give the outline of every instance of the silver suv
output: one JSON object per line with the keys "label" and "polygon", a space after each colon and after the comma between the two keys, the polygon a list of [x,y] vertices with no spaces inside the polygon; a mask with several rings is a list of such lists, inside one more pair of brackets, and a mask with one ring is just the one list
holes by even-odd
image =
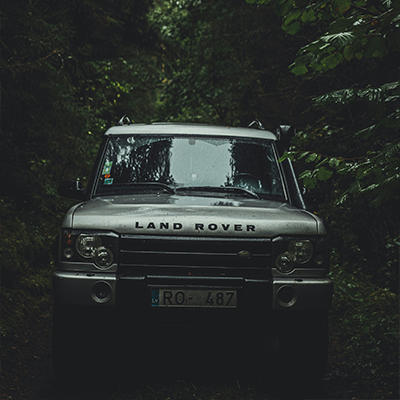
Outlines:
{"label": "silver suv", "polygon": [[280,127],[276,134],[260,129],[226,127],[190,124],[132,124],[125,119],[106,132],[89,185],[82,190],[76,182],[65,182],[60,188],[60,194],[82,200],[69,210],[62,225],[59,243],[58,269],[54,275],[55,308],[54,313],[53,362],[56,375],[61,378],[80,373],[82,367],[95,359],[97,338],[113,352],[113,345],[123,337],[117,332],[133,332],[143,326],[225,326],[235,329],[252,327],[263,335],[278,337],[282,371],[287,379],[295,379],[307,385],[322,379],[327,357],[328,343],[327,317],[332,295],[332,282],[328,277],[327,233],[322,221],[305,207],[290,160],[277,161],[288,146],[291,130],[286,126]]}

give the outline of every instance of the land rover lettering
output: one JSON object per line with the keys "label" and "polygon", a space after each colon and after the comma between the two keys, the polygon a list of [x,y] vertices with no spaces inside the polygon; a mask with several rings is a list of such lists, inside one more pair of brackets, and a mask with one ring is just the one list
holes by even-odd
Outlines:
{"label": "land rover lettering", "polygon": [[248,232],[255,232],[256,228],[254,225],[229,224],[221,224],[219,225],[214,223],[206,225],[207,224],[201,223],[196,223],[194,227],[196,231],[202,231],[207,230],[212,231],[221,230],[226,232],[227,231],[241,231],[245,230]]}
{"label": "land rover lettering", "polygon": [[171,228],[173,230],[178,230],[182,229],[183,225],[180,223],[171,223],[173,224],[167,223],[161,223],[157,224],[158,226],[153,222],[150,222],[146,224],[138,222],[135,222],[135,229],[145,229],[149,230],[162,229],[167,229],[167,230]]}

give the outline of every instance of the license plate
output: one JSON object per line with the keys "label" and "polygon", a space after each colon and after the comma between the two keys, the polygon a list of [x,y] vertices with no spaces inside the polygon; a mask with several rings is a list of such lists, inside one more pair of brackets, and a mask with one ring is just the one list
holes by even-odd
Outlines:
{"label": "license plate", "polygon": [[237,294],[236,290],[219,290],[197,289],[169,289],[153,288],[151,291],[151,307],[188,307],[211,308],[236,308],[237,304]]}

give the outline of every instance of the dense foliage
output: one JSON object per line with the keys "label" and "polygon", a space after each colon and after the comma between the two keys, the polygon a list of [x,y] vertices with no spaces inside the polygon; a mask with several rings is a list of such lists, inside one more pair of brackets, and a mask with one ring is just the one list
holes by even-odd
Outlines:
{"label": "dense foliage", "polygon": [[400,132],[400,83],[399,79],[400,25],[400,1],[330,0],[313,1],[269,0],[139,0],[32,1],[20,0],[2,3],[1,57],[0,62],[3,114],[1,143],[2,187],[2,335],[7,338],[19,327],[25,318],[50,301],[54,243],[63,214],[71,203],[57,195],[57,188],[62,180],[88,177],[103,131],[126,113],[134,122],[148,122],[157,120],[203,122],[246,126],[256,118],[272,131],[280,124],[289,124],[298,128],[287,157],[294,159],[304,186],[324,194],[324,202],[315,210],[327,221],[332,245],[332,276],[336,287],[332,319],[333,361],[352,375],[362,377],[372,397],[398,398],[398,332]]}
{"label": "dense foliage", "polygon": [[2,250],[1,257],[3,289],[2,294],[3,334],[7,334],[28,312],[29,296],[41,296],[48,301],[51,293],[52,254],[56,235],[65,212],[71,203],[57,195],[57,189],[61,181],[78,178],[84,181],[88,177],[104,131],[111,123],[115,124],[124,113],[128,112],[133,120],[148,121],[153,118],[157,106],[156,93],[161,73],[155,53],[156,45],[146,17],[151,2],[145,0],[133,2],[125,0],[105,1],[49,1],[34,2],[21,0],[2,4],[1,11],[2,28],[1,33],[2,57],[0,61],[3,115],[1,144],[2,182]]}
{"label": "dense foliage", "polygon": [[[303,29],[310,41],[299,49],[297,55],[290,67],[294,75],[301,75],[312,91],[313,97],[308,113],[310,118],[297,134],[292,151],[287,156],[313,164],[313,168],[308,167],[300,175],[306,188],[314,188],[319,181],[328,183],[321,186],[329,192],[330,201],[320,210],[331,224],[335,239],[348,239],[349,246],[342,247],[346,255],[341,261],[350,271],[354,272],[353,264],[362,266],[362,273],[382,287],[387,287],[398,294],[399,195],[400,181],[400,88],[398,59],[400,52],[400,1],[378,1],[374,2],[337,0],[333,1],[307,2],[275,1],[263,1],[259,3],[273,3],[277,14],[283,17],[282,29],[289,34],[296,34]],[[352,215],[346,213],[350,208]],[[355,258],[350,261],[351,253]]]}
{"label": "dense foliage", "polygon": [[289,67],[294,75],[301,77],[313,97],[305,113],[309,118],[294,138],[292,149],[288,154],[303,170],[300,176],[306,188],[317,188],[326,195],[324,204],[318,210],[330,227],[332,246],[332,275],[336,285],[333,317],[339,320],[337,335],[339,345],[337,349],[347,356],[347,362],[363,374],[366,387],[379,376],[383,386],[374,396],[393,396],[398,390],[398,324],[399,240],[400,138],[400,86],[399,75],[400,37],[400,1],[358,1],[342,0],[306,2],[260,0],[256,2],[273,6],[274,10],[282,19],[282,29],[289,35],[301,35],[308,40],[299,48]]}
{"label": "dense foliage", "polygon": [[278,124],[290,124],[295,113],[300,114],[302,99],[297,96],[293,97],[299,85],[286,66],[295,55],[297,38],[286,39],[284,34],[280,32],[280,19],[270,10],[250,6],[242,0],[229,1],[186,0],[184,1],[166,1],[151,14],[152,27],[159,30],[161,42],[164,50],[163,57],[165,78],[164,82],[165,86],[161,94],[162,106],[160,117],[165,120],[202,122],[246,126],[256,118],[262,120],[268,129],[276,129]]}

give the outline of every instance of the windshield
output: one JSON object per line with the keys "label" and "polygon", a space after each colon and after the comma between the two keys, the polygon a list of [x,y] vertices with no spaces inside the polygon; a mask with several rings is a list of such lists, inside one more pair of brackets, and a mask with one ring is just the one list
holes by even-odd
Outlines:
{"label": "windshield", "polygon": [[208,190],[214,192],[225,191],[230,194],[244,192],[254,193],[256,197],[284,199],[284,192],[277,162],[271,141],[255,139],[185,136],[150,136],[137,135],[110,137],[97,181],[96,195],[118,194],[154,190],[169,189],[165,191],[183,195],[194,192],[204,192]]}

